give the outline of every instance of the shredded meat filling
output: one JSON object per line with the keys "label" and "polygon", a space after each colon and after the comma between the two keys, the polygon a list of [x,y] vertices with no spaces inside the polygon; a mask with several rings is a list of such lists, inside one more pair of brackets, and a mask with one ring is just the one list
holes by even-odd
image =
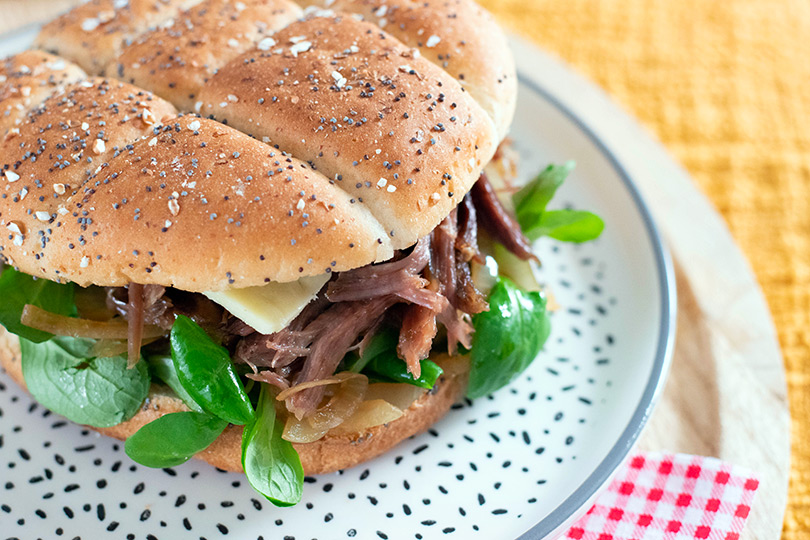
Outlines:
{"label": "shredded meat filling", "polygon": [[140,358],[140,352],[142,343],[144,322],[144,286],[140,284],[131,283],[128,288],[127,295],[128,299],[127,310],[130,315],[128,319],[128,338],[127,342],[128,348],[128,359],[127,364],[129,368],[134,367]]}
{"label": "shredded meat filling", "polygon": [[327,287],[327,298],[332,302],[356,301],[391,295],[431,308],[437,308],[442,302],[436,295],[424,294],[427,281],[419,275],[428,264],[430,257],[430,237],[424,237],[418,241],[411,253],[398,260],[342,272]]}
{"label": "shredded meat filling", "polygon": [[457,219],[457,213],[455,209],[432,233],[432,238],[430,254],[430,273],[437,278],[439,285],[439,293],[445,297],[455,307],[456,269],[456,252],[455,245],[458,234]]}
{"label": "shredded meat filling", "polygon": [[246,376],[251,379],[261,383],[266,383],[275,386],[283,391],[290,387],[290,383],[284,376],[272,371],[267,370],[257,373],[248,373]]}
{"label": "shredded meat filling", "polygon": [[288,326],[280,331],[270,335],[264,335],[257,333],[250,334],[238,343],[234,357],[235,361],[247,364],[256,372],[259,367],[276,369],[288,376],[290,371],[289,365],[299,358],[306,356],[309,352],[308,344],[313,340],[311,335],[303,331],[305,327],[324,311],[330,304],[323,294],[319,294]]}
{"label": "shredded meat filling", "polygon": [[515,218],[503,207],[485,173],[483,173],[470,192],[474,203],[481,226],[510,251],[523,260],[537,259],[531,250],[531,244],[524,234]]}
{"label": "shredded meat filling", "polygon": [[485,297],[478,291],[473,282],[469,263],[474,260],[479,263],[484,262],[478,247],[478,236],[477,213],[471,197],[467,195],[459,206],[458,215],[458,234],[455,241],[456,255],[456,284],[455,305],[461,312],[472,315],[488,310],[489,307]]}
{"label": "shredded meat filling", "polygon": [[462,262],[469,262],[474,259],[479,262],[483,261],[478,248],[478,236],[477,213],[471,197],[467,196],[461,202],[458,209],[458,233],[455,243],[455,247],[458,252],[458,259]]}
{"label": "shredded meat filling", "polygon": [[[347,352],[363,333],[372,328],[391,306],[397,302],[397,297],[385,296],[362,302],[343,302],[332,305],[306,327],[305,332],[313,336],[308,354],[299,373],[293,379],[294,384],[322,379],[332,375]],[[300,419],[317,407],[324,395],[325,387],[314,387],[299,392],[289,397],[286,402],[288,410]]]}
{"label": "shredded meat filling", "polygon": [[409,372],[417,379],[421,374],[421,366],[420,361],[428,357],[432,347],[434,339],[437,334],[436,313],[429,309],[419,305],[411,305],[406,308],[403,318],[398,344],[398,353],[405,361]]}
{"label": "shredded meat filling", "polygon": [[[143,285],[143,300],[142,311],[144,324],[157,326],[166,330],[170,330],[177,315],[186,315],[206,330],[210,334],[221,340],[231,335],[226,332],[226,313],[221,307],[203,295],[163,287],[156,285]],[[129,304],[128,288],[118,287],[107,288],[107,306],[128,320],[134,314]]]}
{"label": "shredded meat filling", "polygon": [[490,310],[488,303],[484,296],[474,285],[469,264],[462,261],[456,261],[456,306],[459,311],[471,315]]}
{"label": "shredded meat filling", "polygon": [[[478,256],[476,209],[468,196],[459,211],[454,211],[430,235],[419,240],[410,253],[403,252],[392,261],[343,272],[328,283],[323,294],[286,328],[269,336],[250,334],[240,340],[236,348],[235,360],[249,365],[255,373],[249,377],[281,387],[280,381],[288,381],[291,386],[331,376],[346,353],[355,348],[362,350],[392,307],[397,304],[403,305],[398,352],[405,362],[410,373],[417,377],[421,374],[420,361],[429,356],[440,323],[446,328],[449,352],[455,353],[460,345],[470,347],[473,329],[469,315],[488,309],[485,299],[473,286],[468,263]],[[316,408],[323,396],[323,389],[317,387],[294,394],[287,401],[287,409],[301,418]]]}

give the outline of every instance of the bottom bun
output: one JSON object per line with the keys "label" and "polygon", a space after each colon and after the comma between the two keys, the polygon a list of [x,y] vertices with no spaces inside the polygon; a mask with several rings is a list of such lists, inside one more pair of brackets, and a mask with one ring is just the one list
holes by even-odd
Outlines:
{"label": "bottom bun", "polygon": [[[462,369],[448,369],[439,379],[433,389],[419,398],[395,421],[352,434],[335,436],[327,436],[315,442],[303,444],[293,443],[301,459],[305,474],[310,475],[329,473],[354,466],[374,458],[386,452],[405,439],[425,431],[447,413],[452,405],[463,396],[467,382],[467,372]],[[88,427],[110,437],[124,440],[146,424],[165,414],[190,410],[168,388],[154,383],[139,413],[127,421],[109,428]],[[242,473],[241,450],[242,427],[230,425],[208,448],[194,456],[220,469]],[[16,337],[0,326],[0,364],[14,381],[25,390],[26,386],[22,374],[19,343]]]}

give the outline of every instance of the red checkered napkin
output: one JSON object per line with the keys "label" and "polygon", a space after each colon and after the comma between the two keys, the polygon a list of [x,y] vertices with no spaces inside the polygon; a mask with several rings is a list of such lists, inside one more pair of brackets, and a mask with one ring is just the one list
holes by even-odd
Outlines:
{"label": "red checkered napkin", "polygon": [[716,459],[680,454],[645,453],[632,456],[616,476],[606,491],[599,495],[593,508],[572,527],[563,538],[579,540],[650,540],[654,539],[681,540],[689,539],[738,540],[749,514],[759,480],[755,474]]}

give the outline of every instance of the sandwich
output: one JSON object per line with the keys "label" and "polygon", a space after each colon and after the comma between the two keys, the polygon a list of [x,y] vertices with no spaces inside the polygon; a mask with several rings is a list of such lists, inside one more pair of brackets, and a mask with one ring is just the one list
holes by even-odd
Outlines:
{"label": "sandwich", "polygon": [[517,80],[506,38],[488,13],[469,0],[433,4],[402,1],[334,0],[318,6],[281,0],[91,0],[45,25],[34,49],[6,60],[0,78],[0,168],[0,325],[0,361],[9,375],[49,410],[122,440],[131,459],[150,467],[173,467],[195,456],[225,470],[244,471],[252,487],[280,507],[300,501],[304,475],[340,470],[371,459],[434,424],[458,399],[483,397],[508,384],[534,360],[551,331],[547,297],[537,279],[532,241],[542,236],[579,243],[602,233],[602,220],[588,212],[546,207],[572,165],[551,166],[524,187],[514,186],[514,153],[506,137],[516,103]]}

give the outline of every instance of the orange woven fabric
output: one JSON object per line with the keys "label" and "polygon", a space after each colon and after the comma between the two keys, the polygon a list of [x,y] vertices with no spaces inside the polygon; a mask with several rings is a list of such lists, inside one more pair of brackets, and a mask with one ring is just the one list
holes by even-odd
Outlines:
{"label": "orange woven fabric", "polygon": [[783,539],[809,538],[810,532],[810,57],[806,39],[810,36],[810,3],[805,0],[565,0],[482,0],[505,25],[559,56],[597,83],[653,131],[675,157],[684,164],[726,220],[736,240],[747,255],[764,290],[774,318],[785,359],[792,420],[792,458],[789,497]]}

